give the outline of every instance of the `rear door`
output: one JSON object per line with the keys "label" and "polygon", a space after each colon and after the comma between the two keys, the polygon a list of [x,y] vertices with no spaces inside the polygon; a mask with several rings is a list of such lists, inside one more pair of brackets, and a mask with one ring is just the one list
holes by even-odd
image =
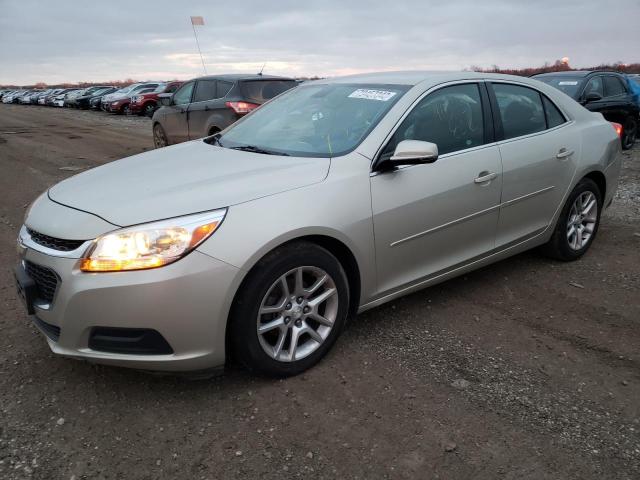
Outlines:
{"label": "rear door", "polygon": [[496,123],[496,130],[503,169],[503,184],[496,247],[502,247],[522,241],[541,233],[552,221],[555,213],[560,207],[574,176],[580,152],[580,135],[574,123],[570,121],[551,100],[537,90],[525,85],[497,82],[491,82],[489,86]]}
{"label": "rear door", "polygon": [[219,131],[227,127],[230,122],[227,118],[229,115],[228,108],[226,107],[224,97],[233,84],[229,82],[213,79],[204,79],[197,81],[194,94],[193,102],[189,107],[189,138],[193,139],[207,136],[215,131]]}
{"label": "rear door", "polygon": [[172,97],[171,105],[166,107],[162,110],[163,115],[162,124],[168,139],[170,143],[178,143],[183,142],[189,139],[188,120],[188,106],[191,101],[195,84],[195,81],[185,83],[180,89],[178,89]]}
{"label": "rear door", "polygon": [[605,99],[607,102],[607,108],[609,116],[608,120],[615,121],[624,125],[627,116],[632,109],[632,99],[628,92],[626,87],[620,78],[614,75],[604,75],[604,85]]}

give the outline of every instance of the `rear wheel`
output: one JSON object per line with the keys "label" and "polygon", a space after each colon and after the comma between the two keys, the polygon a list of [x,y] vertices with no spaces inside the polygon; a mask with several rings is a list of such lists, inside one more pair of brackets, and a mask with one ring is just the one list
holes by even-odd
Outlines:
{"label": "rear wheel", "polygon": [[635,142],[637,137],[638,123],[634,118],[628,117],[623,126],[623,132],[621,140],[622,145],[622,149],[626,150],[632,148]]}
{"label": "rear wheel", "polygon": [[154,144],[155,148],[161,148],[169,145],[167,137],[164,130],[160,124],[155,124],[153,128],[153,134]]}
{"label": "rear wheel", "polygon": [[602,206],[602,194],[594,181],[588,178],[584,178],[578,183],[569,196],[558,220],[553,235],[549,241],[543,248],[548,255],[559,260],[566,261],[578,260],[588,249],[596,236],[599,225]]}
{"label": "rear wheel", "polygon": [[324,248],[308,242],[300,242],[283,246],[267,255],[251,272],[238,293],[230,319],[230,337],[235,358],[250,370],[271,376],[284,377],[298,374],[316,364],[330,349],[343,329],[348,312],[349,290],[346,275],[338,260]]}
{"label": "rear wheel", "polygon": [[143,115],[147,116],[148,117],[152,117],[156,109],[156,105],[152,103],[148,103],[144,106],[143,111]]}

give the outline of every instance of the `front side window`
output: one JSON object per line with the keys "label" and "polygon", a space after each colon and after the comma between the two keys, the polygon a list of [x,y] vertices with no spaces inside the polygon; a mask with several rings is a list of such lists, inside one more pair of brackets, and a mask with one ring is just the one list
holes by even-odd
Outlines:
{"label": "front side window", "polygon": [[503,128],[504,139],[508,139],[543,131],[546,129],[546,120],[541,98],[539,92],[533,89],[517,85],[494,83],[492,85],[496,98]]}
{"label": "front side window", "polygon": [[216,91],[216,80],[201,80],[197,82],[194,98],[193,101],[196,102],[200,102],[210,100],[217,98]]}
{"label": "front side window", "polygon": [[173,97],[173,103],[176,105],[181,105],[190,103],[191,99],[192,92],[194,87],[194,82],[191,82],[184,85],[178,90],[176,92]]}
{"label": "front side window", "polygon": [[604,86],[605,96],[609,97],[624,94],[626,90],[621,81],[616,77],[609,75],[604,77]]}
{"label": "front side window", "polygon": [[583,96],[586,97],[588,94],[593,93],[600,95],[600,97],[604,97],[604,92],[602,78],[601,76],[597,76],[590,79],[585,88]]}
{"label": "front side window", "polygon": [[484,134],[483,115],[481,97],[477,84],[463,84],[443,88],[432,93],[420,101],[416,107],[408,114],[383,151],[381,158],[386,159],[392,155],[398,143],[404,140],[417,140],[435,143],[438,147],[439,155],[474,147],[484,144]]}
{"label": "front side window", "polygon": [[228,148],[251,148],[275,153],[311,157],[334,157],[343,155],[355,149],[397,101],[410,87],[403,85],[377,84],[311,84],[290,90],[277,99],[262,106],[234,125],[219,137],[219,145]]}

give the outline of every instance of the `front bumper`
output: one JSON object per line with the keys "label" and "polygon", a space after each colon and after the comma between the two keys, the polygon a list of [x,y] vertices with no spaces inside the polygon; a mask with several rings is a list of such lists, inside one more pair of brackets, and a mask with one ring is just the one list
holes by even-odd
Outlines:
{"label": "front bumper", "polygon": [[[222,366],[225,361],[225,333],[228,314],[232,299],[239,280],[238,269],[198,251],[193,252],[175,263],[156,269],[127,272],[89,274],[78,270],[78,259],[88,244],[79,247],[75,258],[48,255],[35,245],[24,226],[19,237],[20,262],[45,267],[55,272],[58,282],[51,302],[34,301],[34,324],[43,332],[52,351],[57,354],[104,364],[150,370],[174,372],[204,370]],[[121,329],[149,329],[159,332],[172,349],[170,354],[146,354],[112,353],[89,347],[92,333],[99,327]]]}

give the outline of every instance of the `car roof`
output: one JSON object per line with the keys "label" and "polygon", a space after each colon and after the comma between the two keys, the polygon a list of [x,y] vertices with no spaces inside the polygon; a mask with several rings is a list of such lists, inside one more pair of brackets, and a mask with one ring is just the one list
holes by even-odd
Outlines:
{"label": "car roof", "polygon": [[592,74],[604,74],[602,73],[620,75],[619,72],[604,70],[596,70],[594,71],[573,71],[551,72],[533,75],[533,77],[550,76],[585,77]]}
{"label": "car roof", "polygon": [[198,80],[209,79],[211,80],[218,79],[234,81],[243,80],[280,80],[295,81],[295,79],[287,77],[276,76],[255,74],[222,74],[218,75],[210,75],[198,77],[191,80]]}
{"label": "car roof", "polygon": [[393,72],[385,72],[360,74],[310,81],[304,83],[315,84],[331,83],[360,84],[390,84],[413,86],[420,84],[431,85],[435,85],[451,81],[466,80],[507,80],[522,83],[530,83],[531,81],[526,77],[512,75],[467,71],[397,71]]}

